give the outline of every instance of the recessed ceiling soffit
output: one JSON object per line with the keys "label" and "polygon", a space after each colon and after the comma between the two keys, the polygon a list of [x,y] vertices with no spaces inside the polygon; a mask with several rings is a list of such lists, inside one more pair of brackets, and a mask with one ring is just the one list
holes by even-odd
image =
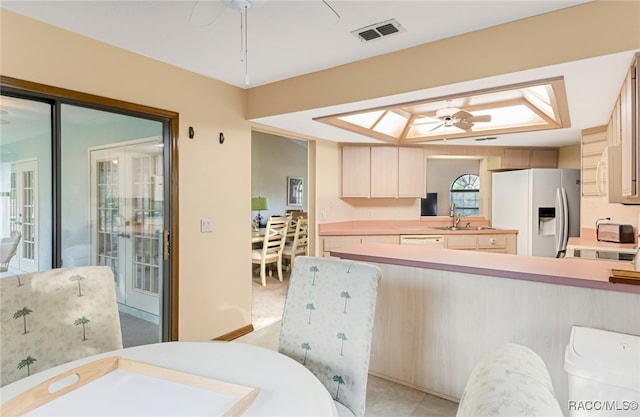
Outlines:
{"label": "recessed ceiling soffit", "polygon": [[569,111],[563,76],[453,95],[370,109],[315,118],[314,120],[390,143],[407,144],[512,133],[565,128],[570,127]]}

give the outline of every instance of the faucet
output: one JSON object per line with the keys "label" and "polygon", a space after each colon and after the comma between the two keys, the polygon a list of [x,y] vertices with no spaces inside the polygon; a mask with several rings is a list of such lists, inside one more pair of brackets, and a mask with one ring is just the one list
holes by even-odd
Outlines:
{"label": "faucet", "polygon": [[453,227],[456,228],[460,220],[460,216],[457,213],[457,208],[455,203],[452,203],[451,207],[450,216],[451,217],[453,217]]}

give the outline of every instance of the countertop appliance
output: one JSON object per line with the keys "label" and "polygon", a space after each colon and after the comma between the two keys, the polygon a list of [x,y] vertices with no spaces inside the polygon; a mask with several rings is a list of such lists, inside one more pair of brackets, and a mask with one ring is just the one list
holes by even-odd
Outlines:
{"label": "countertop appliance", "polygon": [[531,169],[493,173],[492,204],[492,226],[500,228],[518,229],[517,242],[517,255],[563,257],[566,251],[568,237],[580,236],[580,171],[576,169],[553,169]]}
{"label": "countertop appliance", "polygon": [[626,224],[604,223],[598,223],[596,230],[597,240],[602,241],[618,243],[634,243],[635,239],[634,230],[632,225]]}

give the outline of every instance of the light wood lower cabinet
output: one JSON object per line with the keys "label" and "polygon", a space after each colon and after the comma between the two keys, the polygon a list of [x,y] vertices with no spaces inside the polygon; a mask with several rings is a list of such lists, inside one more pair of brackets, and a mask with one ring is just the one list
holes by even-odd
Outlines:
{"label": "light wood lower cabinet", "polygon": [[350,235],[344,235],[340,236],[322,236],[322,257],[330,257],[329,251],[342,247],[364,243],[378,243],[399,244],[399,235],[356,235],[358,236]]}
{"label": "light wood lower cabinet", "polygon": [[462,234],[458,235],[445,235],[445,248],[463,250],[472,250],[488,252],[511,254],[516,254],[516,234],[480,234],[476,235],[470,234]]}
{"label": "light wood lower cabinet", "polygon": [[[445,248],[460,250],[470,250],[499,253],[516,254],[516,234],[456,234],[456,235],[445,235]],[[337,235],[333,236],[325,236],[321,237],[322,245],[322,257],[330,257],[329,251],[342,247],[366,243],[377,243],[400,244],[400,235]]]}

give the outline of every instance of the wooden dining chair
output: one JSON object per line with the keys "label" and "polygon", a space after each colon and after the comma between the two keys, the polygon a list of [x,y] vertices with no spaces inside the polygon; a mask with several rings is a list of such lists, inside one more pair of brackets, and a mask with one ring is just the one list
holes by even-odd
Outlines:
{"label": "wooden dining chair", "polygon": [[372,333],[378,285],[383,273],[377,266],[342,259],[299,256],[293,266],[284,307],[278,351],[305,365],[325,386],[335,400],[339,415],[352,415],[360,417],[364,416]]}
{"label": "wooden dining chair", "polygon": [[287,240],[283,249],[283,262],[288,260],[287,271],[292,269],[296,256],[308,255],[308,218],[299,217],[298,219],[291,219],[290,226],[293,230],[293,237],[291,240]]}
{"label": "wooden dining chair", "polygon": [[58,268],[32,273],[0,278],[0,382],[1,386],[55,366],[85,357],[122,348],[122,337],[112,269],[105,266],[84,266],[69,268]]}
{"label": "wooden dining chair", "polygon": [[282,265],[282,252],[284,247],[288,229],[289,219],[285,217],[271,217],[267,222],[264,238],[262,244],[262,248],[252,250],[252,264],[260,264],[260,274],[262,285],[266,287],[266,265],[275,263],[277,266],[278,279],[283,282]]}
{"label": "wooden dining chair", "polygon": [[16,231],[12,231],[9,237],[4,238],[0,239],[0,272],[7,272],[10,262],[13,257],[17,253],[17,249],[22,235]]}

